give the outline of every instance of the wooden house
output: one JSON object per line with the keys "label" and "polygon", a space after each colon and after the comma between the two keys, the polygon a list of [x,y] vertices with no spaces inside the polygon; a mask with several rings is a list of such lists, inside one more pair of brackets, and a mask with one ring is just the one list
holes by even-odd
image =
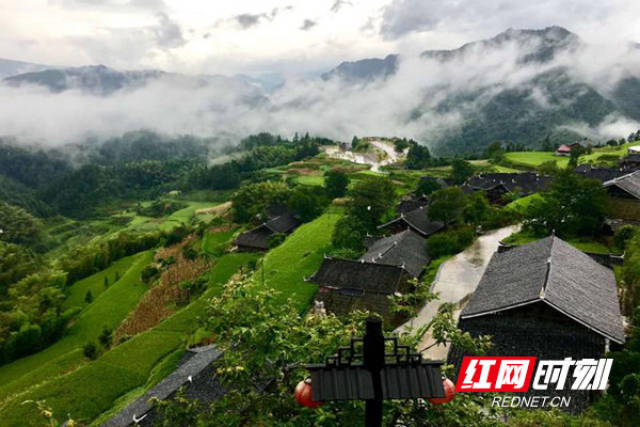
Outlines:
{"label": "wooden house", "polygon": [[235,242],[239,251],[264,251],[269,249],[270,238],[273,234],[280,233],[289,234],[300,225],[300,221],[290,213],[286,212],[274,217],[254,228],[239,235]]}
{"label": "wooden house", "polygon": [[609,195],[609,217],[615,219],[631,220],[634,221],[640,220],[640,171],[635,171],[604,182],[603,185],[606,188]]}
{"label": "wooden house", "polygon": [[[625,339],[622,318],[620,311],[614,272],[557,237],[552,236],[534,242],[494,254],[483,275],[475,292],[460,314],[458,327],[474,336],[487,335],[492,337],[492,347],[487,355],[496,356],[535,356],[539,359],[559,360],[569,356],[574,359],[603,357],[611,346],[624,344]],[[582,410],[589,402],[589,393],[564,391],[557,393],[572,396],[572,411]],[[451,348],[448,361],[459,366],[464,355],[459,349]],[[549,390],[542,394],[551,395]]]}
{"label": "wooden house", "polygon": [[102,427],[152,426],[159,425],[160,415],[150,399],[155,398],[162,400],[172,399],[180,387],[184,387],[185,396],[190,399],[198,400],[201,404],[206,406],[214,400],[224,395],[226,391],[215,378],[215,370],[212,365],[222,354],[212,345],[187,350],[177,368],[153,387],[103,424]]}
{"label": "wooden house", "polygon": [[359,309],[366,309],[377,313],[389,319],[393,318],[390,308],[389,296],[398,293],[404,293],[412,291],[411,279],[420,277],[430,260],[425,239],[411,230],[405,230],[397,234],[379,239],[370,245],[367,253],[358,260],[351,260],[325,257],[318,271],[307,280],[320,286],[315,300],[322,302],[327,310],[339,314],[344,314]]}
{"label": "wooden house", "polygon": [[516,195],[522,197],[545,190],[549,185],[551,181],[550,177],[531,172],[526,172],[522,173],[482,173],[469,178],[464,185],[474,191],[484,191],[487,195],[488,200],[492,203],[498,204],[506,202],[505,195],[511,193]]}
{"label": "wooden house", "polygon": [[410,229],[425,238],[439,231],[444,228],[444,224],[440,221],[434,221],[429,218],[428,213],[428,206],[419,206],[421,207],[405,213],[404,212],[399,214],[401,215],[393,220],[379,226],[378,229],[379,229],[393,233],[398,233],[405,230]]}

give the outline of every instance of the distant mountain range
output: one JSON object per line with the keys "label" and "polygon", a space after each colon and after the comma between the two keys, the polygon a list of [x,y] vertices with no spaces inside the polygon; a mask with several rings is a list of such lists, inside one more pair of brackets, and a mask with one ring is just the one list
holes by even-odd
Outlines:
{"label": "distant mountain range", "polygon": [[[587,46],[578,36],[561,27],[554,26],[539,30],[507,30],[490,39],[472,42],[451,50],[426,50],[416,59],[423,64],[407,83],[415,85],[414,92],[422,97],[402,105],[389,105],[394,121],[390,133],[405,128],[417,129],[415,137],[426,142],[442,154],[477,152],[496,140],[536,147],[547,137],[556,142],[566,142],[582,136],[599,137],[600,128],[607,126],[607,135],[623,137],[615,123],[640,121],[640,72],[633,69],[602,78],[608,84],[598,86],[588,79],[581,78],[584,65],[573,61]],[[240,93],[243,105],[263,115],[275,113],[291,118],[287,112],[292,110],[302,123],[293,123],[302,132],[314,116],[304,117],[306,106],[335,100],[318,98],[318,92],[295,92],[296,86],[286,84],[278,74],[267,74],[259,78],[242,75],[229,77],[218,75],[183,75],[156,70],[120,71],[101,65],[63,68],[0,59],[0,77],[6,85],[17,87],[35,85],[46,87],[52,94],[72,89],[98,96],[108,96],[119,91],[138,89],[160,80],[171,85],[185,85],[196,90],[212,82],[220,87]],[[407,61],[401,55],[391,54],[383,58],[372,58],[342,63],[323,74],[315,83],[320,85],[338,83],[349,88],[348,93],[354,96],[371,94],[400,74]],[[455,118],[454,123],[435,126],[432,122],[442,116]],[[352,122],[361,111],[344,111],[345,124]],[[460,82],[452,82],[446,73],[466,73]],[[639,44],[629,44],[629,56],[640,55]],[[276,90],[293,91],[284,97],[271,97]],[[504,62],[509,64],[508,72],[500,69]],[[484,58],[492,58],[493,62],[484,63]],[[263,123],[273,123],[267,116]],[[589,57],[595,64],[599,59]]]}
{"label": "distant mountain range", "polygon": [[[479,54],[492,55],[507,49],[515,49],[519,66],[540,67],[540,71],[517,86],[501,88],[494,84],[483,87],[455,88],[446,91],[446,96],[434,106],[425,102],[424,108],[417,107],[406,122],[419,121],[434,109],[440,113],[461,111],[463,115],[462,124],[432,138],[439,152],[453,153],[457,152],[476,151],[494,141],[509,141],[535,147],[546,137],[566,142],[583,135],[568,124],[580,124],[594,129],[610,117],[620,117],[640,121],[640,78],[630,75],[616,81],[608,93],[576,78],[570,64],[546,67],[561,55],[573,55],[586,46],[578,36],[561,27],[554,26],[539,30],[508,30],[490,39],[469,43],[452,50],[428,50],[421,53],[421,58],[444,64],[459,61],[460,66],[472,67]],[[352,62],[344,62],[322,76],[325,80],[339,78],[352,84],[365,84],[393,77],[402,62],[402,56],[391,54],[382,59],[370,58]],[[640,55],[640,45],[634,42],[631,46],[631,54]],[[441,87],[433,90],[432,96],[440,96],[443,92]],[[544,95],[544,103],[539,102],[538,95]],[[464,107],[473,104],[473,109]]]}

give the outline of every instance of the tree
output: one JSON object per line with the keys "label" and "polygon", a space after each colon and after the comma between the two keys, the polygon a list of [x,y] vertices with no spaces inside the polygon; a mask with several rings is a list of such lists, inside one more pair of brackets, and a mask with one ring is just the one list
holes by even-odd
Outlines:
{"label": "tree", "polygon": [[407,169],[417,170],[418,169],[423,169],[429,166],[431,162],[431,155],[429,150],[426,146],[415,143],[410,146],[405,165]]}
{"label": "tree", "polygon": [[380,223],[381,219],[388,213],[395,203],[395,191],[389,179],[385,178],[367,177],[356,184],[350,194],[351,198],[348,210],[349,215],[355,216],[365,226],[368,231],[374,231],[376,226]]}
{"label": "tree", "polygon": [[504,155],[504,150],[501,142],[495,141],[488,146],[485,151],[485,157],[492,161],[497,162],[503,159]]}
{"label": "tree", "polygon": [[99,340],[101,344],[104,348],[107,348],[111,346],[113,337],[112,334],[112,330],[104,326],[102,331],[100,335],[99,336]]}
{"label": "tree", "polygon": [[285,204],[289,196],[289,190],[285,183],[279,182],[265,181],[242,186],[232,197],[232,201],[235,220],[239,222],[247,222],[256,219],[265,219],[267,209],[274,205],[281,205]]}
{"label": "tree", "polygon": [[84,301],[89,304],[93,301],[93,296],[91,290],[88,290],[85,295]]}
{"label": "tree", "polygon": [[441,186],[436,178],[428,176],[425,176],[420,179],[416,189],[416,194],[421,195],[429,195],[435,191],[440,190]]}
{"label": "tree", "polygon": [[332,237],[332,245],[337,248],[347,249],[360,252],[363,248],[363,241],[367,233],[367,229],[358,218],[350,215],[345,215],[336,222]]}
{"label": "tree", "polygon": [[568,170],[564,170],[557,174],[549,191],[541,193],[541,197],[533,199],[524,212],[525,217],[524,226],[536,235],[547,235],[554,230],[560,236],[594,236],[600,231],[605,219],[607,208],[607,194],[600,181],[587,179]]}
{"label": "tree", "polygon": [[450,177],[456,185],[462,184],[470,177],[475,173],[475,168],[467,161],[460,159],[456,159],[451,162],[452,169],[450,175]]}
{"label": "tree", "polygon": [[462,190],[458,187],[451,187],[435,191],[431,196],[431,202],[429,208],[429,215],[431,219],[442,221],[445,225],[445,227],[457,222],[461,219],[463,211],[467,203],[467,198]]}
{"label": "tree", "polygon": [[[194,422],[194,411],[188,398],[166,402],[162,412],[169,413],[171,425],[361,425],[364,411],[364,402],[335,402],[310,410],[299,405],[292,397],[292,391],[297,383],[307,375],[302,363],[322,363],[327,355],[334,354],[340,346],[347,345],[351,336],[364,333],[364,321],[368,313],[359,311],[340,317],[333,315],[302,315],[291,299],[283,303],[272,289],[266,289],[251,279],[240,279],[226,284],[221,295],[211,300],[208,307],[206,328],[216,335],[216,345],[222,353],[214,366],[218,379],[227,391],[199,416],[198,423]],[[457,395],[455,404],[441,406],[436,412],[428,402],[418,406],[413,401],[397,400],[386,402],[384,425],[396,425],[401,417],[403,425],[496,425],[497,415],[484,413],[480,404],[482,397],[474,393],[465,393]],[[441,310],[431,322],[414,335],[401,334],[400,343],[414,349],[428,330],[438,343],[451,343],[473,353],[481,353],[489,347],[488,337],[472,338],[456,328],[452,310]],[[261,384],[269,384],[268,389],[260,390]]]}
{"label": "tree", "polygon": [[40,220],[34,217],[23,209],[0,201],[0,240],[12,243],[29,245],[35,243],[42,229],[42,224]]}
{"label": "tree", "polygon": [[334,169],[325,173],[325,182],[324,186],[328,196],[333,199],[345,196],[349,182],[349,178],[344,172]]}
{"label": "tree", "polygon": [[327,201],[323,194],[312,187],[298,186],[290,193],[287,203],[288,208],[295,214],[299,216],[302,221],[306,222],[312,220],[321,214],[327,204]]}

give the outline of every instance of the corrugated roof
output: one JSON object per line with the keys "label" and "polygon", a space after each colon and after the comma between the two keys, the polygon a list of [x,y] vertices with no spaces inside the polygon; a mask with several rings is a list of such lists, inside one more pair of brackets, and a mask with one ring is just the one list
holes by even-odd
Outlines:
{"label": "corrugated roof", "polygon": [[466,318],[489,314],[523,305],[542,301],[589,328],[606,337],[620,343],[624,342],[624,333],[617,294],[617,287],[613,271],[601,265],[590,257],[557,237],[552,236],[500,253],[495,253],[486,269],[474,294],[461,314],[461,318]]}
{"label": "corrugated roof", "polygon": [[425,239],[410,229],[378,240],[369,246],[368,252],[359,259],[375,263],[388,265],[403,266],[408,273],[415,277],[419,277],[430,261],[430,258],[427,253],[427,244]]}
{"label": "corrugated roof", "polygon": [[607,187],[615,186],[626,192],[636,198],[640,199],[640,171],[637,171],[630,173],[608,181],[604,182],[603,186],[606,188]]}
{"label": "corrugated roof", "polygon": [[[381,370],[382,394],[384,399],[407,399],[441,397],[445,396],[441,378],[440,363],[433,363],[425,362],[421,364],[410,364],[388,365]],[[316,401],[349,400],[364,400],[374,398],[372,378],[369,371],[360,366],[347,367],[343,366],[317,366],[308,368],[311,374],[312,384],[312,398]]]}

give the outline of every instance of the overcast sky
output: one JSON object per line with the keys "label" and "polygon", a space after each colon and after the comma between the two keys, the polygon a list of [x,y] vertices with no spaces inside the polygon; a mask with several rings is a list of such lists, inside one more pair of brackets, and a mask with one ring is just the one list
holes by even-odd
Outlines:
{"label": "overcast sky", "polygon": [[269,0],[213,1],[209,0],[0,0],[0,57],[54,65],[83,65],[100,63],[120,69],[156,68],[179,72],[220,74],[281,72],[302,73],[322,71],[344,60],[383,56],[389,53],[412,53],[427,49],[454,48],[466,42],[492,36],[508,28],[540,28],[551,25],[562,25],[590,42],[640,40],[640,1],[634,0],[342,0],[289,1]]}

